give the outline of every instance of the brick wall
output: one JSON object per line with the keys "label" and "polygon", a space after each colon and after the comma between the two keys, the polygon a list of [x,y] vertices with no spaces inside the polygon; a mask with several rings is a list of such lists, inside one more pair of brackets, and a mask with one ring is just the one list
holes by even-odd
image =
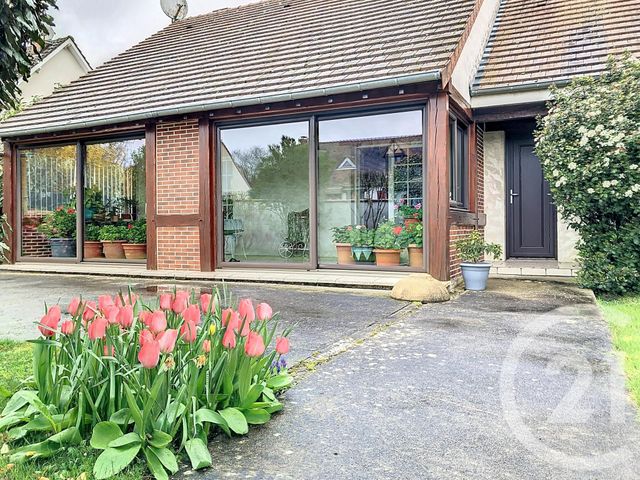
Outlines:
{"label": "brick wall", "polygon": [[185,270],[200,271],[200,257],[199,228],[195,226],[184,226],[182,227],[161,227],[157,229],[157,247],[158,251],[157,258],[158,269],[163,270]]}
{"label": "brick wall", "polygon": [[43,215],[27,215],[23,218],[22,235],[22,250],[21,254],[24,256],[35,257],[51,257],[50,241],[43,235],[37,231],[37,227],[42,223]]}
{"label": "brick wall", "polygon": [[[156,215],[160,217],[167,215],[191,215],[199,213],[199,133],[197,120],[157,124],[156,133]],[[157,269],[200,271],[200,243],[198,226],[166,226],[157,228]]]}

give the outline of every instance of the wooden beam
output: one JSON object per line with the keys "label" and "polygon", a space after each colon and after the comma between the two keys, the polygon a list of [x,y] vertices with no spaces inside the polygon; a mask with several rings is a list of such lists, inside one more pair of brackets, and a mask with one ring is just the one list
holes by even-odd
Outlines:
{"label": "wooden beam", "polygon": [[478,168],[477,145],[477,132],[475,123],[471,123],[468,128],[468,159],[467,159],[469,171],[467,176],[469,197],[469,203],[468,207],[470,212],[477,212],[478,198]]}
{"label": "wooden beam", "polygon": [[428,271],[434,278],[444,281],[449,280],[449,205],[450,201],[449,180],[449,99],[447,92],[442,92],[428,99],[427,118],[427,184],[427,221]]}
{"label": "wooden beam", "polygon": [[477,228],[482,227],[486,225],[486,214],[481,214],[470,212],[451,209],[449,213],[449,220],[451,224],[456,225],[469,226],[473,226]]}
{"label": "wooden beam", "polygon": [[10,249],[7,256],[9,263],[15,263],[17,255],[17,244],[16,239],[17,235],[16,228],[17,221],[16,220],[16,169],[17,157],[16,159],[17,150],[14,145],[8,142],[4,142],[3,167],[3,193],[4,197],[3,204],[3,212],[7,217],[7,222],[10,228],[9,237],[5,240]]}
{"label": "wooden beam", "polygon": [[547,115],[548,111],[545,102],[536,102],[536,103],[490,107],[477,108],[473,109],[473,118],[475,122],[482,123],[497,122],[531,118],[532,119],[538,116],[542,116]]}
{"label": "wooden beam", "polygon": [[201,271],[206,272],[212,272],[214,267],[213,262],[212,220],[213,220],[211,199],[212,195],[211,184],[212,157],[211,140],[211,122],[206,118],[199,119],[199,224],[200,246],[200,261]]}
{"label": "wooden beam", "polygon": [[212,259],[211,260],[211,270],[214,271],[217,267],[218,256],[217,252],[218,244],[218,200],[218,184],[217,180],[218,158],[218,139],[217,128],[212,122],[210,125],[210,139],[211,145],[209,181],[210,183],[210,205],[211,219],[210,217],[211,227],[210,231]]}
{"label": "wooden beam", "polygon": [[152,270],[157,270],[157,232],[156,209],[156,123],[148,123],[145,128],[145,147],[146,169],[146,200],[147,232],[147,269]]}

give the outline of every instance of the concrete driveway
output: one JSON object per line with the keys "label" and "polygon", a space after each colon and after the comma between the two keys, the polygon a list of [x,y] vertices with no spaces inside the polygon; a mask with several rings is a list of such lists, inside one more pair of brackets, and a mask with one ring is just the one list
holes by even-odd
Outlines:
{"label": "concrete driveway", "polygon": [[[270,302],[283,313],[283,322],[298,323],[292,341],[297,384],[285,394],[285,410],[264,427],[253,428],[247,437],[229,439],[218,436],[211,445],[215,467],[203,473],[182,472],[185,478],[328,479],[640,479],[637,463],[640,435],[637,412],[626,395],[619,361],[612,351],[608,330],[590,293],[566,284],[495,280],[487,292],[466,293],[446,304],[419,306],[392,301],[380,293],[250,285],[229,285],[235,294]],[[32,321],[40,315],[42,301],[68,300],[71,291],[91,295],[113,290],[124,281],[78,277],[40,276],[0,273],[0,335],[23,338],[33,336]],[[133,281],[135,290],[151,295],[157,288],[155,282]]]}

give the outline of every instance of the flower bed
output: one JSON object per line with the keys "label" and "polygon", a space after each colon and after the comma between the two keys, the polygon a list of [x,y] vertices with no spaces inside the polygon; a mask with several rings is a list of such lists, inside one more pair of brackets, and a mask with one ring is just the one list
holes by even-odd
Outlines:
{"label": "flower bed", "polygon": [[184,450],[195,470],[210,466],[212,461],[207,446],[208,437],[216,431],[241,435],[246,434],[250,424],[265,424],[282,406],[275,394],[292,382],[283,355],[289,352],[288,329],[277,338],[278,321],[268,304],[253,305],[250,299],[242,299],[234,310],[226,293],[196,295],[183,291],[160,295],[157,304],[145,304],[130,291],[126,294],[100,296],[97,302],[73,298],[64,317],[58,304],[49,308],[37,327],[43,336],[34,342],[34,375],[32,388],[19,391],[9,400],[0,417],[0,428],[12,449],[7,453],[13,463],[55,455],[67,447],[89,440],[91,447],[102,451],[95,462],[93,473],[97,479],[108,478],[123,470],[137,457],[143,458],[155,479],[165,479],[179,469],[175,454]]}

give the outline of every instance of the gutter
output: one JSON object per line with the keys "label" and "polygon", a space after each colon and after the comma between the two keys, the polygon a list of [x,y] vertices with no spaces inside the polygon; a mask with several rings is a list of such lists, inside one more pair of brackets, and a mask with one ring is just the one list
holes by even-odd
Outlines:
{"label": "gutter", "polygon": [[276,94],[263,96],[241,97],[237,99],[200,103],[188,103],[172,107],[152,110],[139,110],[125,115],[107,116],[100,117],[85,121],[69,121],[64,124],[28,128],[10,127],[5,130],[0,129],[0,138],[6,138],[51,133],[76,129],[90,128],[121,123],[134,122],[167,116],[180,115],[227,108],[233,108],[320,97],[349,93],[361,92],[379,88],[399,87],[404,85],[435,81],[439,81],[441,77],[441,70],[433,70],[428,72],[398,77],[339,85],[333,87],[305,90],[284,94]]}
{"label": "gutter", "polygon": [[531,91],[548,89],[550,87],[554,85],[560,87],[565,86],[571,82],[571,80],[567,79],[566,80],[554,81],[549,81],[516,85],[512,86],[508,86],[494,87],[482,89],[471,89],[471,96],[480,96],[498,94],[504,94],[525,91]]}

